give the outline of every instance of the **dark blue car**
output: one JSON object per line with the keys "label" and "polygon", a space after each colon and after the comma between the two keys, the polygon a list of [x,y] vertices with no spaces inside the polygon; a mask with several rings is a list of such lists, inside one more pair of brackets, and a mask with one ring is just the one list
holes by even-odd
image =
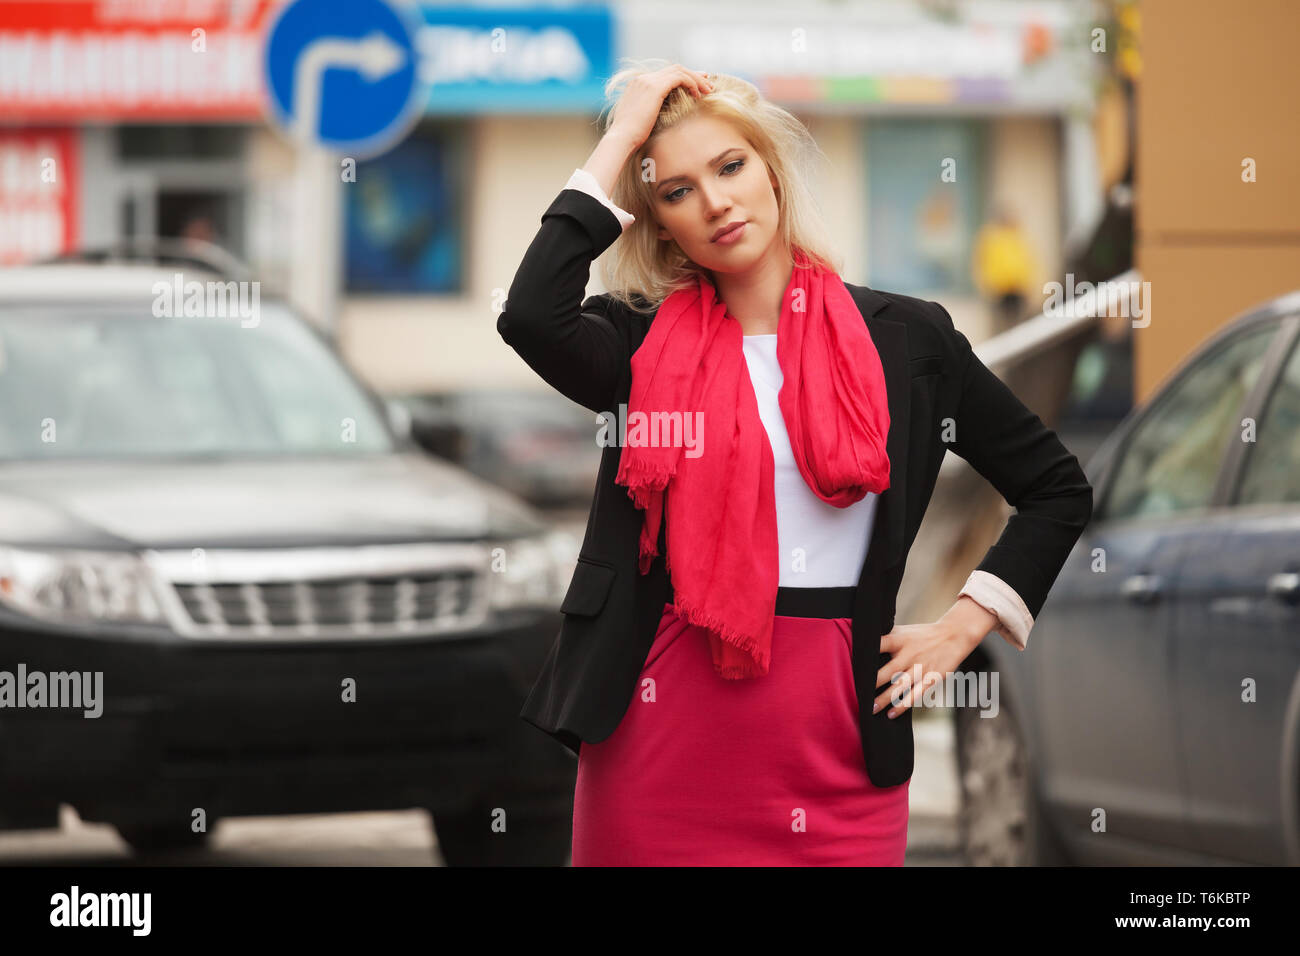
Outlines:
{"label": "dark blue car", "polygon": [[993,718],[967,707],[956,710],[963,846],[972,863],[1187,864],[1218,863],[1295,864],[1300,861],[1300,360],[1300,298],[1297,291],[1232,320],[1165,380],[1151,399],[1130,414],[1089,461],[1086,471],[1097,493],[1093,518],[1062,571],[1021,655],[995,636],[987,637],[963,669],[994,669],[1000,676],[1000,706]]}

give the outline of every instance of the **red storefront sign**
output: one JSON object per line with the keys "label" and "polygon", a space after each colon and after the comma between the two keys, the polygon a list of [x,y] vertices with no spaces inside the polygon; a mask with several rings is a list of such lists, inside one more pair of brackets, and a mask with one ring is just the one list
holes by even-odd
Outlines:
{"label": "red storefront sign", "polygon": [[0,123],[96,119],[260,120],[262,113],[262,51],[264,29],[279,0],[0,0]]}
{"label": "red storefront sign", "polygon": [[33,129],[9,130],[0,127],[0,265],[13,265],[72,250],[78,241],[79,132],[71,129]]}

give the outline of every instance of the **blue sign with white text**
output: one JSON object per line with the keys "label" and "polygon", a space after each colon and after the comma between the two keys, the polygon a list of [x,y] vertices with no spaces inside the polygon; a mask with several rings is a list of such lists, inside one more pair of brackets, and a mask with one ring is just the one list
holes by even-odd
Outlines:
{"label": "blue sign with white text", "polygon": [[578,4],[562,6],[450,6],[423,4],[417,38],[422,82],[427,91],[424,109],[428,114],[465,114],[503,112],[596,112],[604,105],[604,83],[613,72],[614,22],[610,8],[599,4]]}
{"label": "blue sign with white text", "polygon": [[297,142],[328,147],[358,158],[380,154],[400,140],[416,120],[425,102],[413,29],[405,10],[382,0],[294,0],[282,8],[268,32],[263,61],[271,120]]}

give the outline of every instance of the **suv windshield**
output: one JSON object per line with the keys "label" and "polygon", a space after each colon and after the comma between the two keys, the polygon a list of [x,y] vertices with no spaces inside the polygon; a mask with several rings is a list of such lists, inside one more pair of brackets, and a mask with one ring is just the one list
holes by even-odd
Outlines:
{"label": "suv windshield", "polygon": [[238,318],[155,318],[147,308],[128,311],[109,307],[7,307],[0,315],[0,460],[38,460],[72,458],[123,459],[146,457],[343,456],[392,452],[393,440],[385,421],[325,343],[282,305],[262,302],[258,324],[244,328]]}

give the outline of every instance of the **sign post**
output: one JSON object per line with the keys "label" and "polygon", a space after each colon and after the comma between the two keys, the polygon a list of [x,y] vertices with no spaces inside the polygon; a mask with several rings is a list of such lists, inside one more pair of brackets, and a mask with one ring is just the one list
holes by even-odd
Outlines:
{"label": "sign post", "polygon": [[419,118],[427,95],[421,84],[412,24],[403,9],[382,0],[349,0],[344,4],[325,0],[294,0],[281,9],[268,30],[263,60],[266,116],[294,144],[296,155],[292,266],[289,294],[298,307],[328,330],[335,326],[341,274],[341,191],[347,170],[355,173],[357,161],[378,155],[400,142]]}

